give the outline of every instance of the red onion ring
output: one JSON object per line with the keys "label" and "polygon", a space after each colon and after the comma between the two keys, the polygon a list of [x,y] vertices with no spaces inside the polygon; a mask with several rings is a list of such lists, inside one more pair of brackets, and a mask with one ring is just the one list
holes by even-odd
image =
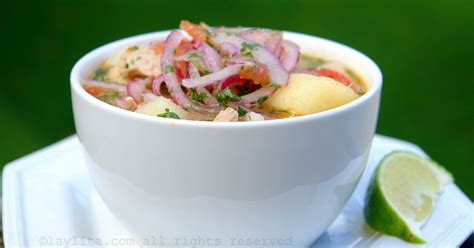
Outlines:
{"label": "red onion ring", "polygon": [[[214,107],[218,107],[219,105],[217,101],[208,90],[204,87],[197,87],[195,91],[199,94],[203,92],[207,95],[206,96],[203,100],[204,104],[207,106]],[[195,66],[194,64],[189,64],[188,69],[190,73],[190,77],[193,78],[201,77],[200,76],[198,69]]]}
{"label": "red onion ring", "polygon": [[142,96],[142,92],[143,94],[146,90],[146,86],[150,81],[147,79],[136,79],[136,80],[129,82],[126,87],[128,95],[132,97],[137,103],[139,103],[143,101]]}
{"label": "red onion ring", "polygon": [[182,81],[182,85],[187,88],[202,87],[213,84],[213,83],[218,82],[227,78],[233,75],[239,74],[241,66],[239,65],[232,65],[234,66],[229,66],[222,69],[218,71],[201,77],[195,78],[185,79]]}
{"label": "red onion ring", "polygon": [[242,96],[240,102],[243,104],[248,104],[257,102],[261,97],[267,97],[271,95],[272,95],[275,90],[275,87],[263,87],[249,94]]}
{"label": "red onion ring", "polygon": [[191,50],[179,56],[175,56],[174,59],[176,61],[189,61],[194,57],[202,57],[203,55],[204,54],[195,50]]}
{"label": "red onion ring", "polygon": [[157,96],[154,94],[148,92],[146,93],[142,93],[142,95],[141,95],[143,99],[144,103],[148,103],[154,100],[155,99],[157,99]]}
{"label": "red onion ring", "polygon": [[299,59],[300,51],[300,50],[299,46],[292,42],[284,40],[282,45],[283,49],[282,55],[280,57],[282,64],[286,71],[291,72],[295,67]]}
{"label": "red onion ring", "polygon": [[206,44],[202,42],[197,40],[193,40],[192,43],[200,52],[204,53],[204,54],[203,58],[206,63],[212,72],[214,72],[219,71],[222,67],[222,61],[220,56],[217,51],[216,52],[213,48]]}
{"label": "red onion ring", "polygon": [[233,57],[242,55],[241,54],[240,49],[236,46],[232,44],[224,42],[224,43],[221,44],[220,49],[221,53],[228,56]]}
{"label": "red onion ring", "polygon": [[278,31],[271,30],[257,29],[250,29],[242,32],[241,35],[244,38],[257,43],[265,47],[270,51],[274,54],[277,48],[277,47],[282,39],[283,35],[282,32]]}
{"label": "red onion ring", "polygon": [[206,95],[206,96],[203,100],[203,102],[206,106],[211,107],[217,108],[219,107],[219,103],[218,102],[212,94],[204,87],[198,87],[197,86],[196,91],[198,94],[203,93],[207,94]]}
{"label": "red onion ring", "polygon": [[182,41],[183,35],[179,32],[173,29],[165,41],[163,51],[161,55],[161,68],[167,88],[174,101],[179,105],[184,108],[191,108],[193,105],[190,99],[188,99],[182,90],[177,78],[173,64],[174,58],[174,52]]}
{"label": "red onion ring", "polygon": [[82,86],[93,87],[116,91],[126,92],[126,86],[121,84],[116,83],[112,83],[99,81],[88,79],[82,79],[81,82]]}
{"label": "red onion ring", "polygon": [[120,97],[115,99],[114,101],[116,106],[120,108],[132,111],[136,109],[137,105],[136,101],[131,97],[130,96],[126,96],[124,97]]}
{"label": "red onion ring", "polygon": [[236,58],[234,59],[228,59],[226,62],[227,65],[234,65],[251,66],[255,66],[255,62],[253,61],[248,60],[243,58]]}
{"label": "red onion ring", "polygon": [[161,73],[160,75],[154,78],[152,84],[152,91],[155,95],[160,96],[162,95],[160,90],[161,86],[164,81],[164,77]]}

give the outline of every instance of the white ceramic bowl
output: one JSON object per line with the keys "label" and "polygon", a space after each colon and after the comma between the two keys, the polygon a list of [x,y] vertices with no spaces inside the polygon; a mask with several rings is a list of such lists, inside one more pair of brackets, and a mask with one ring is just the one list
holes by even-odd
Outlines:
{"label": "white ceramic bowl", "polygon": [[87,93],[80,85],[80,78],[85,77],[104,59],[125,46],[164,39],[170,31],[164,31],[126,38],[98,48],[81,58],[74,67],[71,74],[72,100],[77,133],[82,144],[91,177],[99,193],[110,210],[134,233],[142,239],[153,238],[160,245],[198,244],[203,245],[267,246],[284,245],[295,247],[306,247],[316,240],[337,216],[355,188],[365,167],[377,120],[382,80],[381,72],[373,61],[356,50],[332,41],[303,34],[285,32],[284,37],[299,44],[303,52],[341,61],[361,75],[370,86],[370,90],[360,98],[343,106],[320,113],[294,118],[257,122],[216,123],[158,118],[125,111],[102,102]]}

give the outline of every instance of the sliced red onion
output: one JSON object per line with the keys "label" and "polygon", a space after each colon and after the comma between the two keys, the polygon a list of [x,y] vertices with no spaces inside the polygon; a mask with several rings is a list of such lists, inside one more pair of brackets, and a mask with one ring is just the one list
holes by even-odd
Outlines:
{"label": "sliced red onion", "polygon": [[260,49],[256,49],[252,52],[253,56],[257,62],[266,65],[269,71],[270,83],[281,86],[285,86],[288,82],[289,78],[289,74],[283,67],[278,58],[266,49],[261,47]]}
{"label": "sliced red onion", "polygon": [[233,75],[239,74],[241,66],[239,65],[232,65],[234,66],[229,66],[224,68],[221,70],[201,77],[197,78],[184,79],[182,82],[182,85],[188,88],[201,87],[207,86],[225,79]]}
{"label": "sliced red onion", "polygon": [[227,65],[233,65],[250,66],[255,66],[255,62],[244,58],[236,58],[234,59],[228,59],[226,62]]}
{"label": "sliced red onion", "polygon": [[[219,110],[219,104],[213,95],[204,87],[196,87],[196,92],[199,94],[203,93],[206,94],[206,97],[202,100],[205,106],[213,108],[216,110],[217,113]],[[200,76],[198,69],[195,66],[194,64],[189,64],[188,69],[190,73],[190,77],[193,78],[201,77]]]}
{"label": "sliced red onion", "polygon": [[266,48],[273,53],[275,52],[279,43],[282,39],[283,35],[282,32],[278,31],[271,30],[257,29],[250,29],[242,32],[241,35],[244,38],[252,41],[258,43]]}
{"label": "sliced red onion", "polygon": [[202,57],[193,57],[189,62],[197,67],[198,71],[202,73],[209,73],[210,71],[210,69]]}
{"label": "sliced red onion", "polygon": [[152,84],[152,91],[155,95],[160,96],[162,95],[160,90],[161,86],[164,81],[164,77],[161,73],[160,75],[154,78]]}
{"label": "sliced red onion", "polygon": [[83,86],[94,87],[110,90],[115,91],[120,91],[125,92],[126,90],[126,86],[121,84],[113,83],[106,82],[93,80],[89,79],[84,79],[80,81]]}
{"label": "sliced red onion", "polygon": [[242,96],[240,102],[244,104],[248,104],[257,102],[261,97],[267,97],[271,95],[272,95],[275,90],[275,87],[263,87],[249,94]]}
{"label": "sliced red onion", "polygon": [[192,44],[201,52],[204,53],[204,54],[203,58],[206,63],[212,72],[214,72],[219,71],[222,67],[222,61],[220,56],[217,51],[208,45],[202,42],[197,40],[193,40]]}
{"label": "sliced red onion", "polygon": [[189,61],[194,57],[202,57],[204,55],[203,53],[196,50],[192,50],[190,51],[185,53],[179,56],[175,56],[174,59],[176,61]]}
{"label": "sliced red onion", "polygon": [[274,53],[277,57],[281,57],[281,55],[283,51],[283,44],[284,40],[282,39],[281,39],[276,48],[274,52]]}
{"label": "sliced red onion", "polygon": [[130,96],[126,96],[124,97],[120,97],[115,99],[114,101],[116,106],[123,109],[130,110],[132,111],[136,109],[137,105],[136,101],[131,97]]}
{"label": "sliced red onion", "polygon": [[196,78],[200,77],[200,74],[198,69],[194,64],[190,63],[188,66],[188,70],[191,78]]}
{"label": "sliced red onion", "polygon": [[286,71],[291,72],[295,67],[299,59],[300,51],[300,50],[299,46],[292,42],[288,41],[283,41],[282,45],[283,49],[282,53],[280,57],[282,64]]}
{"label": "sliced red onion", "polygon": [[210,36],[210,40],[214,45],[219,47],[224,42],[232,44],[240,48],[244,42],[256,47],[250,51],[253,57],[257,62],[265,65],[268,67],[269,71],[270,82],[273,84],[283,86],[287,84],[289,76],[288,72],[284,69],[280,62],[278,58],[267,49],[263,47],[257,43],[245,39],[235,35],[229,35],[225,33],[215,33]]}
{"label": "sliced red onion", "polygon": [[158,98],[157,97],[155,94],[154,94],[147,92],[146,93],[142,93],[142,96],[144,103],[148,103]]}
{"label": "sliced red onion", "polygon": [[209,73],[211,70],[209,66],[207,64],[204,59],[204,53],[193,50],[180,56],[175,57],[176,62],[177,61],[186,61],[193,65],[197,68],[199,72],[205,73],[205,72]]}
{"label": "sliced red onion", "polygon": [[218,108],[219,106],[219,104],[215,97],[204,87],[197,87],[196,90],[198,94],[205,93],[206,95],[206,96],[203,100],[203,102],[206,106]]}
{"label": "sliced red onion", "polygon": [[138,103],[142,101],[142,92],[143,94],[146,90],[146,86],[149,82],[149,80],[147,79],[138,79],[128,83],[127,87],[127,92],[129,96],[130,96]]}
{"label": "sliced red onion", "polygon": [[236,46],[232,44],[224,42],[225,43],[222,43],[220,47],[220,52],[221,50],[222,54],[232,57],[239,56],[241,55],[240,49]]}
{"label": "sliced red onion", "polygon": [[[175,73],[175,69],[173,65],[174,57],[174,51],[179,45],[183,38],[183,36],[179,31],[173,30],[168,36],[164,43],[164,47],[163,51],[161,55],[161,68],[168,91],[172,97],[175,102],[182,107],[186,108],[190,108],[194,106],[191,101],[185,94],[181,88]],[[203,111],[202,108],[198,110]]]}
{"label": "sliced red onion", "polygon": [[[195,91],[199,94],[203,92],[207,95],[206,96],[203,100],[203,101],[206,106],[216,107],[220,106],[219,105],[217,101],[208,90],[204,87],[197,87]],[[198,70],[194,64],[189,64],[188,69],[190,73],[190,77],[192,78],[196,78],[200,77],[199,71]]]}
{"label": "sliced red onion", "polygon": [[212,32],[223,32],[237,34],[241,33],[243,31],[247,30],[247,29],[240,27],[216,27],[209,30]]}

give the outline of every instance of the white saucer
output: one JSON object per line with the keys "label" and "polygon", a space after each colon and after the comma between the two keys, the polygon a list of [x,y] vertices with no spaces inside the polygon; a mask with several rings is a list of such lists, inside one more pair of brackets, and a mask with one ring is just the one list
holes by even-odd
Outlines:
{"label": "white saucer", "polygon": [[[3,228],[4,240],[6,248],[19,247],[135,247],[133,237],[110,213],[95,190],[87,174],[77,137],[73,136],[8,164],[3,173]],[[455,184],[448,185],[438,201],[432,215],[422,229],[429,243],[423,246],[409,244],[395,238],[370,232],[365,226],[362,211],[365,194],[370,178],[377,164],[384,155],[393,150],[409,150],[427,156],[418,146],[402,141],[377,135],[374,139],[367,169],[349,202],[335,221],[313,246],[322,247],[456,247],[472,232],[474,225],[474,209],[472,203]]]}

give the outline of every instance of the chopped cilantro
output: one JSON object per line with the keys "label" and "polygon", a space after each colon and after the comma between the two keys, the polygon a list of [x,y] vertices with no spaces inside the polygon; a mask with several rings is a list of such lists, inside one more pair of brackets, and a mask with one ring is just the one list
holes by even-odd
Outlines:
{"label": "chopped cilantro", "polygon": [[231,90],[227,88],[222,91],[218,91],[216,94],[216,98],[220,105],[222,106],[226,106],[228,101],[231,101],[240,100],[240,97],[234,94],[230,91]]}
{"label": "chopped cilantro", "polygon": [[207,97],[206,93],[204,92],[202,92],[198,94],[196,90],[192,88],[191,87],[189,96],[191,100],[198,102],[202,101],[203,99]]}
{"label": "chopped cilantro", "polygon": [[238,116],[241,117],[248,113],[248,111],[247,111],[243,108],[239,106],[238,105],[237,113],[238,111]]}
{"label": "chopped cilantro", "polygon": [[106,75],[108,70],[102,67],[100,67],[96,69],[94,73],[93,80],[104,80],[105,75]]}
{"label": "chopped cilantro", "polygon": [[132,51],[130,52],[138,50],[140,48],[137,46],[130,46],[132,47],[128,47],[128,51]]}
{"label": "chopped cilantro", "polygon": [[207,75],[211,73],[211,72],[207,70],[203,70],[203,75]]}
{"label": "chopped cilantro", "polygon": [[126,70],[127,69],[129,68],[129,64],[127,62],[125,65]]}
{"label": "chopped cilantro", "polygon": [[241,53],[244,55],[250,55],[253,50],[257,47],[258,47],[258,44],[252,43],[243,42],[241,46]]}
{"label": "chopped cilantro", "polygon": [[272,110],[268,112],[273,115],[278,115],[289,114],[291,113],[287,110],[276,109],[272,109]]}
{"label": "chopped cilantro", "polygon": [[118,98],[122,96],[121,95],[119,92],[106,92],[98,96],[98,99],[103,100],[101,101],[107,102],[113,104],[113,101]]}
{"label": "chopped cilantro", "polygon": [[201,56],[197,53],[195,51],[194,53],[190,53],[188,56],[188,58],[196,58]]}
{"label": "chopped cilantro", "polygon": [[160,117],[169,118],[176,119],[180,119],[180,118],[176,113],[172,112],[170,112],[169,108],[166,108],[164,113],[159,114],[156,116]]}
{"label": "chopped cilantro", "polygon": [[169,73],[174,72],[174,69],[172,65],[167,65],[166,68],[166,72]]}
{"label": "chopped cilantro", "polygon": [[259,97],[256,103],[259,104],[261,104],[268,99],[268,96],[262,96],[260,97]]}
{"label": "chopped cilantro", "polygon": [[200,62],[196,60],[192,60],[191,63],[201,72],[205,72],[208,71],[204,69],[204,68]]}
{"label": "chopped cilantro", "polygon": [[269,81],[266,87],[275,87],[273,88],[278,89],[282,87],[281,85],[273,83],[274,82]]}

